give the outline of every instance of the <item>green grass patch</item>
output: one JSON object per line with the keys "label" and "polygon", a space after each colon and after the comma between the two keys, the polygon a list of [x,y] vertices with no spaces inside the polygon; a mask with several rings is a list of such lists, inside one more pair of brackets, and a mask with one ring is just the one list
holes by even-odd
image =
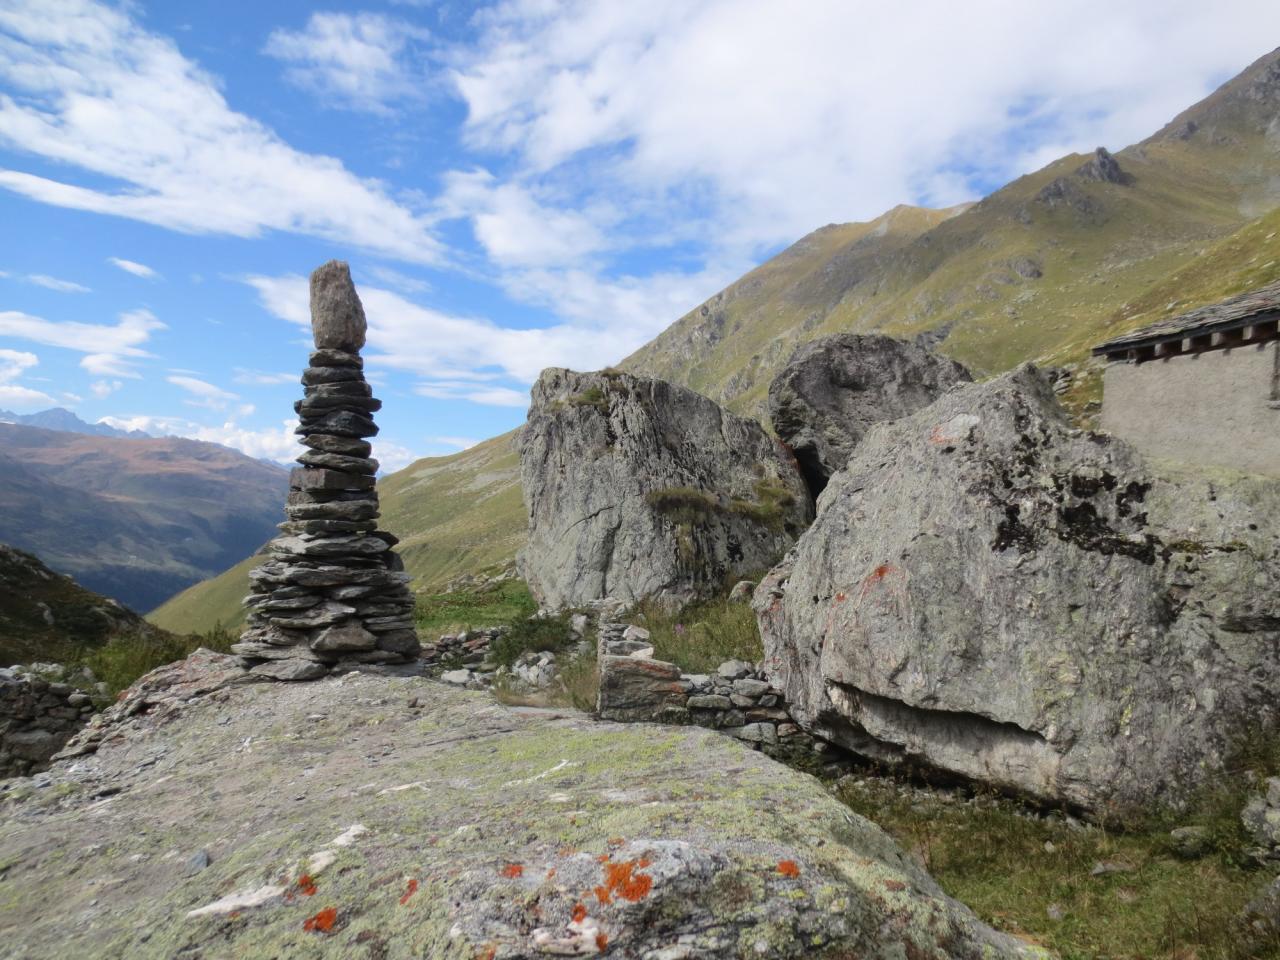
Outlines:
{"label": "green grass patch", "polygon": [[537,605],[524,582],[520,580],[507,580],[479,590],[463,591],[418,597],[415,615],[416,626],[420,634],[430,641],[443,634],[454,634],[463,630],[525,621],[537,611]]}
{"label": "green grass patch", "polygon": [[510,622],[506,631],[492,641],[490,645],[490,656],[495,662],[510,667],[520,655],[526,652],[561,651],[576,643],[569,630],[569,613],[534,619],[524,618]]}
{"label": "green grass patch", "polygon": [[748,517],[758,523],[776,530],[781,528],[784,522],[785,511],[795,505],[795,498],[779,479],[771,477],[762,477],[754,484],[755,500],[749,500],[734,498],[729,505],[731,511]]}
{"label": "green grass patch", "polygon": [[[1098,826],[1083,828],[1062,818],[1033,818],[1014,801],[983,795],[965,803],[955,794],[906,793],[891,781],[871,778],[836,786],[837,794],[849,807],[883,827],[937,879],[947,893],[968,905],[987,923],[1057,951],[1066,960],[1104,957],[1129,960],[1237,960],[1280,956],[1280,938],[1248,936],[1240,918],[1243,908],[1271,881],[1271,874],[1254,868],[1246,853],[1249,842],[1240,822],[1241,808],[1261,778],[1280,769],[1280,743],[1257,740],[1240,747],[1228,768],[1181,814],[1155,816],[1122,830]],[[1208,830],[1209,852],[1196,860],[1176,857],[1169,834],[1171,827],[1198,824]],[[1099,863],[1118,865],[1118,871],[1097,877],[1091,873]]]}
{"label": "green grass patch", "polygon": [[727,660],[735,658],[756,663],[763,658],[763,647],[754,613],[748,603],[718,599],[692,604],[675,613],[666,613],[657,605],[646,603],[641,605],[644,626],[649,630],[657,659],[676,663],[684,672],[697,673],[710,672]]}
{"label": "green grass patch", "polygon": [[154,669],[185,658],[201,647],[224,653],[229,652],[231,644],[237,641],[237,635],[218,624],[206,634],[178,635],[157,632],[149,635],[143,634],[113,637],[101,646],[85,652],[76,662],[89,668],[98,679],[106,684],[112,698],[146,673]]}
{"label": "green grass patch", "polygon": [[608,396],[601,387],[593,385],[583,391],[568,398],[568,403],[573,406],[589,406],[594,407],[603,413],[607,414],[609,409]]}

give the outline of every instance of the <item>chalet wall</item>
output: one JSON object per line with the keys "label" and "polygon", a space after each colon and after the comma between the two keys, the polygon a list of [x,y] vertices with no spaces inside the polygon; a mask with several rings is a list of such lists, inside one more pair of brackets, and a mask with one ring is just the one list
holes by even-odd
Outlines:
{"label": "chalet wall", "polygon": [[1203,464],[1220,465],[1255,473],[1280,476],[1280,403],[1275,398],[1280,341],[1159,359],[1136,364],[1113,362],[1105,370],[1102,428],[1125,439],[1150,456]]}

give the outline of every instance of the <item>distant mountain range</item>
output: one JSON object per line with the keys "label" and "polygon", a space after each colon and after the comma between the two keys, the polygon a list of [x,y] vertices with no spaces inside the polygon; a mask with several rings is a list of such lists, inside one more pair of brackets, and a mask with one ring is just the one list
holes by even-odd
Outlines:
{"label": "distant mountain range", "polygon": [[215,444],[185,439],[96,436],[0,422],[0,541],[36,554],[53,569],[75,578],[82,586],[142,611],[150,610],[187,586],[215,575],[254,551],[275,533],[275,524],[282,519],[288,484],[288,471]]}
{"label": "distant mountain range", "polygon": [[0,409],[0,423],[8,423],[34,427],[49,430],[99,436],[141,438],[149,438],[150,435],[140,430],[124,431],[104,423],[88,423],[69,410],[60,407],[56,407],[33,414],[21,415]]}
{"label": "distant mountain range", "polygon": [[[869,222],[823,226],[707,300],[620,364],[621,369],[686,385],[741,413],[763,419],[768,384],[800,343],[831,333],[876,331],[909,338],[923,336],[982,377],[1027,361],[1067,367],[1074,376],[1065,404],[1087,419],[1101,397],[1101,365],[1088,357],[1091,345],[1165,317],[1280,278],[1280,52],[1275,50],[1142,142],[1115,152],[1066,156],[975,203],[944,210],[900,206]],[[524,539],[525,524],[511,433],[450,457],[422,460],[382,480],[385,526],[404,540],[406,564],[421,590],[436,590],[458,574],[510,560]],[[248,560],[215,580],[193,587],[155,613],[156,622],[175,630],[203,630],[214,619],[237,616],[231,600],[243,594]]]}

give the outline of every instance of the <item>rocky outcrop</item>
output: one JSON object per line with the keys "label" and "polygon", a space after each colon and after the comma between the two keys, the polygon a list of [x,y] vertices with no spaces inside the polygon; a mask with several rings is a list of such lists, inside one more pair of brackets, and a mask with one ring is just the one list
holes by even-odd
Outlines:
{"label": "rocky outcrop", "polygon": [[754,597],[766,648],[766,668],[805,727],[862,754],[891,762],[910,760],[1035,797],[1097,809],[1179,801],[1221,765],[1225,753],[1244,733],[1275,725],[1280,683],[1280,483],[1243,475],[1158,472],[1121,440],[1072,429],[1043,376],[1026,367],[984,384],[963,387],[908,418],[871,428],[822,498],[820,515],[784,563],[763,580]]}
{"label": "rocky outcrop", "polygon": [[518,564],[534,595],[544,607],[558,609],[610,598],[628,603],[645,597],[675,604],[721,589],[727,580],[766,569],[782,555],[811,518],[811,503],[794,459],[755,422],[732,415],[705,397],[665,382],[609,371],[588,374],[549,368],[534,385],[528,421],[519,438],[523,490],[529,517],[529,538]]}
{"label": "rocky outcrop", "polygon": [[104,719],[98,752],[56,764],[40,781],[13,779],[0,789],[0,854],[5,902],[22,908],[0,911],[0,937],[26,958],[315,957],[526,957],[569,955],[633,958],[1007,958],[1042,954],[986,927],[952,899],[883,832],[836,801],[818,783],[711,731],[599,723],[572,712],[503,708],[484,694],[454,690],[425,679],[346,674],[306,685],[249,683],[233,658],[204,653],[143,679],[149,693],[125,695],[130,707]]}
{"label": "rocky outcrop", "polygon": [[382,407],[364,377],[360,350],[365,341],[365,315],[345,263],[330,260],[311,276],[311,310],[315,350],[302,377],[306,396],[294,405],[301,421],[297,432],[308,449],[297,458],[301,466],[291,471],[286,523],[267,549],[271,557],[248,574],[254,592],[244,599],[250,609],[246,629],[233,649],[255,675],[278,680],[310,680],[327,674],[330,668],[415,661],[420,648],[413,622],[414,603],[402,563],[393,548],[398,538],[378,529],[379,504],[374,482],[378,464],[366,439],[378,433],[371,416]]}
{"label": "rocky outcrop", "polygon": [[897,419],[927,406],[952,385],[972,379],[964,366],[932,352],[926,346],[879,335],[840,334],[817,339],[801,346],[769,388],[769,416],[776,434],[791,448],[815,497],[824,489],[831,475],[845,464],[857,443],[873,423]]}
{"label": "rocky outcrop", "polygon": [[1131,185],[1134,178],[1128,173],[1122,169],[1119,163],[1113,155],[1103,147],[1097,147],[1092,158],[1075,170],[1075,175],[1086,180],[1124,185]]}

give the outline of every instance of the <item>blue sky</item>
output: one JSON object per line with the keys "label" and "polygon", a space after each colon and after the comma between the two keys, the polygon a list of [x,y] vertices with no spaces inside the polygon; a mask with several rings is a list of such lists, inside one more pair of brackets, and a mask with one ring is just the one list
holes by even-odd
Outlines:
{"label": "blue sky", "polygon": [[376,453],[392,469],[418,456],[444,454],[519,424],[531,382],[545,365],[596,368],[617,361],[756,263],[823,223],[871,218],[900,202],[939,206],[974,198],[1066,152],[1139,140],[1270,48],[1280,31],[1278,3],[1080,2],[1069,17],[1043,15],[1039,4],[926,0],[913,4],[754,1],[457,3],[135,2],[0,0],[0,407],[23,413],[63,404],[87,419],[223,442],[253,455],[287,461],[293,454],[290,414],[306,352],[306,273],[330,257],[349,259],[372,325],[366,367],[385,403]]}

